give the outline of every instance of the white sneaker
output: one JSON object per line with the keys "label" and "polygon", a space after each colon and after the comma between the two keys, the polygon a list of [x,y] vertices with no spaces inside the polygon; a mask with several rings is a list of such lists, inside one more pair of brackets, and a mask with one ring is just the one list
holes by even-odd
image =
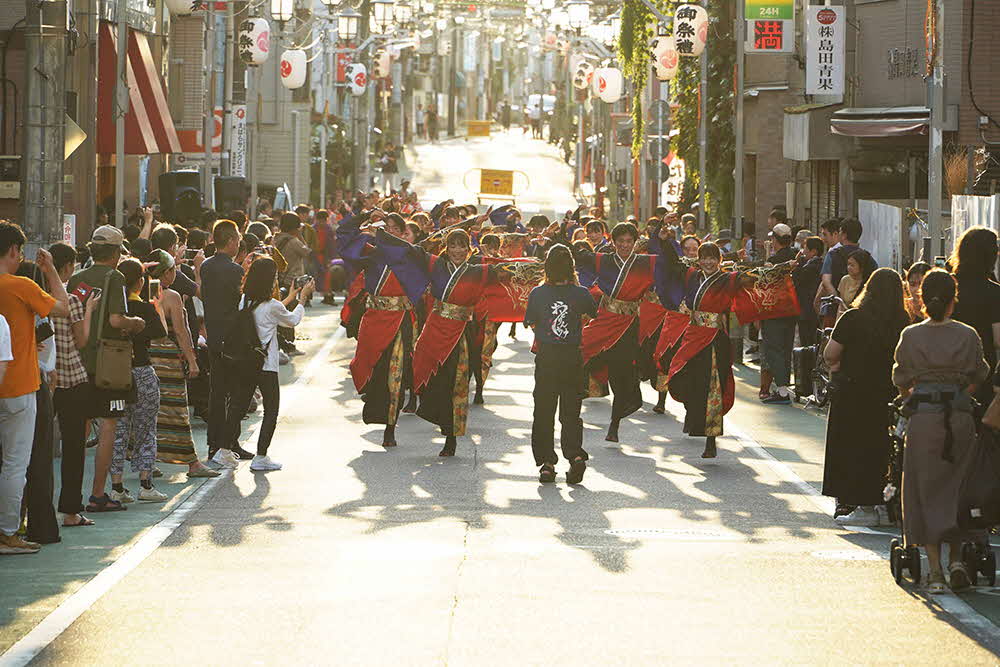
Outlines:
{"label": "white sneaker", "polygon": [[279,365],[285,365],[289,363],[290,359],[289,355],[282,350],[279,349],[278,353]]}
{"label": "white sneaker", "polygon": [[884,526],[888,526],[892,524],[889,517],[888,508],[884,504],[875,506],[879,521],[879,525]]}
{"label": "white sneaker", "polygon": [[163,502],[168,500],[168,496],[152,487],[150,488],[141,487],[138,496],[138,500],[142,501]]}
{"label": "white sneaker", "polygon": [[842,525],[846,525],[864,527],[875,527],[879,525],[879,515],[873,506],[859,506],[849,514],[838,516],[835,520]]}
{"label": "white sneaker", "polygon": [[282,464],[273,460],[268,456],[255,455],[250,465],[250,470],[255,472],[260,471],[274,471],[282,469]]}
{"label": "white sneaker", "polygon": [[134,503],[135,501],[135,497],[133,497],[128,489],[123,489],[123,492],[118,492],[112,489],[108,494],[108,495],[111,500],[119,502],[123,504]]}
{"label": "white sneaker", "polygon": [[239,460],[231,450],[227,449],[219,449],[211,460],[221,468],[229,468],[233,469],[238,468]]}

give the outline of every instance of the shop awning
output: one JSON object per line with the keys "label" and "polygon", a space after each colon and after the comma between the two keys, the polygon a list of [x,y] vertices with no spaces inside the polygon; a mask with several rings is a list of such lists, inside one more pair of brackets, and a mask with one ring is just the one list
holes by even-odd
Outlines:
{"label": "shop awning", "polygon": [[[129,90],[129,107],[125,116],[125,154],[140,155],[181,152],[180,142],[167,105],[166,93],[145,34],[130,29],[127,52],[126,71]],[[115,90],[117,55],[116,25],[101,21],[99,43],[97,152],[101,154],[113,154],[115,150]]]}
{"label": "shop awning", "polygon": [[890,108],[846,108],[836,111],[831,118],[830,127],[832,133],[845,136],[858,137],[891,137],[926,134],[930,120],[930,110],[925,107],[892,107]]}

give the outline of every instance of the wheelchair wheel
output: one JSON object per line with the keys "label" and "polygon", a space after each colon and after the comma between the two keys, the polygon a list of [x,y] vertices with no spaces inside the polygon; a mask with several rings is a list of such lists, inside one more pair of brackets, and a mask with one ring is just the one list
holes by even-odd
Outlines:
{"label": "wheelchair wheel", "polygon": [[814,371],[813,376],[813,399],[818,407],[825,407],[829,401],[828,380],[822,372],[818,371]]}
{"label": "wheelchair wheel", "polygon": [[974,543],[962,543],[961,558],[969,575],[970,582],[973,586],[977,584],[978,577],[978,573],[982,566],[975,542]]}
{"label": "wheelchair wheel", "polygon": [[902,566],[903,552],[898,539],[893,539],[890,544],[890,551],[889,562],[892,575],[896,583],[900,584],[902,580]]}
{"label": "wheelchair wheel", "polygon": [[910,546],[906,547],[906,565],[910,575],[910,579],[916,584],[919,584],[921,580],[921,561],[919,549],[915,546]]}

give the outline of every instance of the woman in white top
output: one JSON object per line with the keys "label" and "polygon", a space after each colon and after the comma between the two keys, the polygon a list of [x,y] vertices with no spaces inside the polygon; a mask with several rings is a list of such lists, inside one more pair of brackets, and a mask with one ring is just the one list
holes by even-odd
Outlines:
{"label": "woman in white top", "polygon": [[[257,257],[250,266],[244,279],[243,292],[240,308],[252,310],[258,336],[266,352],[266,357],[257,378],[242,384],[242,394],[237,397],[237,406],[242,407],[241,415],[246,412],[255,389],[259,386],[263,398],[264,416],[258,438],[256,455],[251,462],[250,469],[254,471],[280,470],[282,465],[268,457],[268,450],[277,422],[280,398],[280,388],[278,378],[278,327],[295,327],[300,323],[304,313],[303,305],[296,301],[301,289],[311,289],[311,282],[299,287],[294,281],[284,301],[273,298],[277,284],[277,266],[271,257]],[[287,309],[294,301],[294,310]]]}
{"label": "woman in white top", "polygon": [[4,317],[0,314],[0,383],[3,380],[8,362],[13,360],[11,345],[11,337],[9,325]]}

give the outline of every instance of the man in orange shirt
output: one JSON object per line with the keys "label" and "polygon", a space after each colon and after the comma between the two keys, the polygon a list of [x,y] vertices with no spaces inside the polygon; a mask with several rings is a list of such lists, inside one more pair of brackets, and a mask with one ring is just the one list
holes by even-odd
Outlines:
{"label": "man in orange shirt", "polygon": [[45,275],[51,294],[45,292],[33,280],[15,275],[22,260],[26,237],[18,225],[0,220],[0,313],[10,326],[13,357],[0,384],[0,453],[2,460],[0,471],[0,554],[36,553],[40,547],[37,543],[26,541],[17,534],[20,523],[21,504],[33,439],[36,411],[35,392],[40,388],[40,380],[35,331],[35,316],[67,316],[69,312],[68,297],[48,251],[38,249],[36,262]]}

